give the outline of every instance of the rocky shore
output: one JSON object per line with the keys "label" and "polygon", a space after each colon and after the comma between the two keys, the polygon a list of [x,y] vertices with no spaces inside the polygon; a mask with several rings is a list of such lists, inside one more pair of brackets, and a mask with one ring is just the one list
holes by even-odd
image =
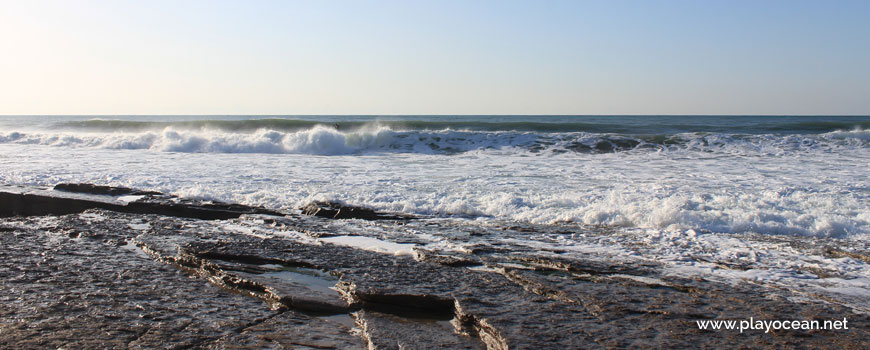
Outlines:
{"label": "rocky shore", "polygon": [[[714,347],[866,349],[870,343],[869,316],[822,296],[815,298],[751,283],[727,284],[700,278],[679,278],[665,274],[656,262],[631,263],[565,254],[514,242],[519,238],[578,234],[579,227],[516,225],[496,227],[457,227],[436,218],[402,216],[332,203],[317,203],[289,212],[232,204],[183,199],[159,193],[83,184],[62,184],[53,189],[7,187],[0,189],[0,343],[5,348],[73,348],[360,349],[550,349],[641,348],[710,348]],[[771,320],[848,320],[849,330],[783,330],[773,331],[699,330],[696,320],[752,318]],[[442,245],[418,245],[410,232],[446,236]],[[607,236],[606,227],[582,234]],[[451,241],[470,242],[461,249],[451,248]],[[831,251],[863,258],[863,254]]]}

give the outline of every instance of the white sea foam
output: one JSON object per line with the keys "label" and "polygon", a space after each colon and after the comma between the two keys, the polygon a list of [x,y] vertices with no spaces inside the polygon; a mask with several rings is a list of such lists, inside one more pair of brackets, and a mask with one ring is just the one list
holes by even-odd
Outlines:
{"label": "white sea foam", "polygon": [[377,239],[371,237],[357,236],[335,236],[322,238],[319,241],[339,245],[355,247],[360,249],[395,255],[414,255],[413,249],[416,245],[412,244],[406,244],[390,242]]}
{"label": "white sea foam", "polygon": [[866,164],[870,164],[869,132],[863,130],[837,131],[824,134],[752,135],[694,133],[652,137],[582,133],[482,132],[466,130],[394,130],[385,125],[370,123],[349,130],[320,125],[292,132],[261,129],[248,132],[230,132],[217,129],[172,127],[134,132],[50,132],[46,129],[0,132],[0,183],[50,185],[59,182],[89,182],[158,190],[200,199],[232,201],[292,209],[312,200],[335,200],[387,210],[418,214],[485,216],[538,223],[568,221],[589,224],[668,230],[693,229],[727,233],[749,232],[808,236],[853,237],[870,235],[870,182]]}

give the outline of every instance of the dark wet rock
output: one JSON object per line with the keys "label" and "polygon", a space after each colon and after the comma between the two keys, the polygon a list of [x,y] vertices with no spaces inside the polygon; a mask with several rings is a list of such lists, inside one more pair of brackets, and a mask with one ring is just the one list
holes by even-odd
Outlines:
{"label": "dark wet rock", "polygon": [[325,314],[347,314],[350,310],[348,305],[335,290],[329,290],[338,282],[337,278],[319,270],[304,262],[273,259],[265,259],[254,256],[215,254],[208,252],[192,252],[183,249],[175,262],[182,266],[194,270],[202,276],[223,287],[252,295],[280,307],[286,307],[294,310],[315,312]]}
{"label": "dark wet rock", "polygon": [[[774,336],[757,332],[741,334],[735,331],[702,331],[695,325],[695,320],[718,319],[748,319],[752,317],[770,319],[837,319],[850,312],[840,307],[828,305],[803,305],[788,302],[746,287],[704,284],[701,288],[696,281],[636,281],[619,277],[589,279],[568,274],[557,274],[528,270],[508,270],[506,275],[532,292],[566,304],[579,306],[596,320],[588,323],[584,330],[594,336],[595,342],[605,347],[632,348],[662,347],[671,348],[690,348],[706,342],[752,347],[789,347],[799,343],[838,347],[859,348],[864,341],[852,334],[814,334],[817,339],[806,339],[813,331],[796,331]],[[626,327],[618,324],[635,326]],[[661,337],[662,333],[670,336]]]}
{"label": "dark wet rock", "polygon": [[[4,247],[0,252],[0,325],[0,344],[9,348],[126,348],[131,347],[162,348],[168,346],[201,348],[224,337],[239,335],[274,317],[279,313],[271,310],[261,301],[207,285],[203,280],[191,279],[188,274],[172,266],[153,260],[133,245],[117,245],[100,239],[72,238],[57,233],[31,229],[12,233],[0,233],[0,241]],[[118,231],[119,227],[103,222],[93,224],[93,231],[100,231],[99,236],[120,240],[133,235],[132,230]],[[325,337],[319,345],[328,346],[339,340],[332,325],[307,324],[311,331],[310,340],[316,333]],[[64,226],[77,226],[75,218],[68,218]],[[271,333],[283,333],[278,329],[272,328]],[[89,225],[86,221],[77,225]]]}
{"label": "dark wet rock", "polygon": [[[371,306],[376,309],[398,313],[451,314],[452,310],[452,299],[448,297],[437,297],[436,293],[450,290],[449,279],[456,276],[445,276],[437,265],[418,263],[410,256],[391,256],[373,252],[329,244],[315,245],[279,239],[253,239],[246,237],[230,237],[218,242],[199,241],[188,243],[181,247],[181,251],[191,255],[204,256],[219,256],[225,259],[230,256],[259,256],[268,261],[280,261],[284,264],[309,267],[325,271],[340,277],[336,287],[342,292],[345,299],[352,308]],[[417,280],[420,288],[414,289],[402,281]],[[464,270],[450,271],[465,274]]]}
{"label": "dark wet rock", "polygon": [[514,262],[525,263],[542,270],[552,269],[555,270],[562,270],[577,274],[602,275],[612,275],[619,274],[628,275],[645,276],[654,274],[657,267],[653,263],[635,264],[629,265],[595,260],[571,259],[556,257],[524,256],[515,256],[510,258]]}
{"label": "dark wet rock", "polygon": [[320,238],[343,235],[357,235],[353,232],[342,232],[341,223],[331,220],[305,220],[303,215],[286,214],[285,217],[275,217],[263,218],[263,223],[267,225],[271,228],[280,231],[294,231],[303,233],[312,238]]}
{"label": "dark wet rock", "polygon": [[96,209],[120,210],[123,205],[104,202],[93,201],[74,198],[65,198],[36,194],[0,192],[0,217],[21,216],[60,215],[79,213],[83,212],[88,209]]}
{"label": "dark wet rock", "polygon": [[[353,314],[362,331],[362,335],[368,344],[369,349],[395,350],[402,349],[486,349],[485,344],[478,339],[459,334],[454,331],[455,327],[450,323],[450,319],[410,318],[372,311],[361,310]],[[436,329],[441,331],[432,331]]]}
{"label": "dark wet rock", "polygon": [[313,216],[335,219],[351,219],[374,220],[404,220],[411,219],[411,216],[403,215],[395,215],[379,213],[369,208],[355,206],[351,206],[332,202],[312,202],[301,208],[303,214]]}
{"label": "dark wet rock", "polygon": [[[8,217],[0,221],[0,252],[0,344],[12,348],[93,348],[166,347],[234,349],[279,348],[459,349],[666,348],[740,347],[749,348],[867,348],[869,316],[822,299],[808,300],[804,294],[747,283],[735,285],[668,277],[657,263],[601,260],[591,255],[566,254],[510,243],[511,238],[526,242],[553,240],[577,232],[554,226],[546,233],[527,225],[462,228],[439,220],[338,222],[303,216],[278,217],[249,213],[232,220],[210,221],[164,215],[90,209],[78,214],[53,217]],[[391,255],[331,244],[301,233],[294,236],[295,227],[315,227],[345,236],[352,232],[400,241],[408,228],[470,243],[465,251],[453,249],[447,244],[415,249],[415,255]],[[848,318],[849,331],[781,331],[776,333],[698,330],[695,320],[746,318],[773,320],[811,319],[826,320]],[[200,209],[209,204],[175,200]],[[361,225],[376,229],[377,233],[366,232]]]}
{"label": "dark wet rock", "polygon": [[163,193],[151,191],[141,191],[129,188],[123,187],[102,186],[98,185],[83,183],[61,183],[54,186],[54,190],[75,193],[81,193],[97,195],[124,196],[122,195],[160,195]]}
{"label": "dark wet rock", "polygon": [[416,249],[417,257],[420,260],[442,265],[456,267],[481,266],[485,264],[478,257],[462,254],[445,254],[422,249]]}
{"label": "dark wet rock", "polygon": [[318,202],[312,202],[301,208],[303,214],[333,219],[347,219],[352,218],[368,220],[373,220],[377,219],[377,215],[375,211],[367,208],[347,206],[338,203]]}
{"label": "dark wet rock", "polygon": [[127,204],[122,212],[127,212],[141,214],[152,214],[169,216],[210,220],[221,220],[237,218],[242,215],[249,214],[255,214],[279,216],[284,215],[280,212],[259,207],[252,207],[238,204],[226,203],[214,201],[205,202],[201,201],[181,199],[175,197],[157,196],[147,196],[139,200]]}
{"label": "dark wet rock", "polygon": [[102,209],[126,213],[163,215],[167,216],[215,220],[237,218],[242,215],[249,214],[283,215],[279,212],[257,207],[252,207],[236,204],[216,202],[207,202],[183,199],[165,195],[144,195],[140,199],[127,203],[97,196],[66,196],[61,192],[43,191],[25,192],[6,192],[0,191],[0,217],[21,216],[62,215],[80,213],[90,209]]}
{"label": "dark wet rock", "polygon": [[[694,285],[688,282],[638,282],[626,273],[651,274],[656,270],[647,266],[624,267],[600,265],[601,270],[590,276],[594,263],[581,261],[573,264],[538,261],[533,263],[555,267],[525,269],[497,268],[501,273],[471,271],[463,268],[416,263],[409,257],[378,254],[345,247],[316,246],[269,239],[255,242],[194,243],[187,247],[193,251],[228,252],[269,257],[290,256],[341,276],[338,286],[353,309],[372,311],[408,318],[444,318],[452,313],[457,332],[476,335],[490,348],[550,348],[557,344],[572,348],[646,347],[657,346],[693,347],[699,338],[662,337],[662,328],[674,333],[692,333],[695,319],[721,318],[727,315],[763,315],[771,319],[788,319],[795,311],[831,318],[846,314],[852,319],[865,319],[842,308],[831,311],[829,306],[792,304],[783,299],[771,300],[764,291],[751,288],[741,289],[712,284]],[[704,334],[707,344],[719,343],[782,345],[799,338],[749,338],[726,332],[716,333]],[[845,346],[861,345],[861,339],[855,335],[838,340],[838,344]],[[734,303],[732,299],[754,296],[744,303]],[[699,302],[699,290],[707,292]],[[714,313],[702,310],[728,310]]]}
{"label": "dark wet rock", "polygon": [[[210,349],[282,349],[286,348],[295,349],[339,349],[360,350],[367,349],[366,344],[357,336],[353,334],[352,325],[347,322],[338,322],[333,318],[320,318],[292,312],[283,312],[260,323],[242,329],[237,333],[227,335],[207,345]],[[349,322],[351,317],[345,316]]]}

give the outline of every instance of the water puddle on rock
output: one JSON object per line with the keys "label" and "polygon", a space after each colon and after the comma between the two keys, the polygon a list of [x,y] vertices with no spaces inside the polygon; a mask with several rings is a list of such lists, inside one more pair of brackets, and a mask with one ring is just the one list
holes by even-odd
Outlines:
{"label": "water puddle on rock", "polygon": [[339,314],[322,316],[318,316],[319,318],[329,322],[339,324],[347,328],[352,331],[359,331],[358,325],[357,325],[355,320],[351,316],[350,314],[345,313],[343,314]]}
{"label": "water puddle on rock", "polygon": [[304,286],[308,289],[325,294],[338,294],[334,287],[338,280],[338,278],[318,269],[288,266],[276,264],[265,264],[259,266],[269,271],[262,274],[262,277],[278,279],[295,283]]}

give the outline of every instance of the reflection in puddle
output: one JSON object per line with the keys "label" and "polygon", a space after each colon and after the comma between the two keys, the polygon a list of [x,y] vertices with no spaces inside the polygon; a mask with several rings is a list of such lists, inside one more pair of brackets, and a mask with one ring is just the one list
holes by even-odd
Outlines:
{"label": "reflection in puddle", "polygon": [[334,288],[338,278],[320,270],[309,268],[295,267],[273,264],[266,264],[259,267],[270,270],[262,274],[264,277],[274,278],[288,281],[303,285],[310,290],[326,294],[335,294],[339,293]]}
{"label": "reflection in puddle", "polygon": [[327,321],[336,323],[346,327],[351,330],[357,328],[356,322],[349,314],[345,313],[346,314],[340,314],[324,316],[317,316],[320,318]]}

